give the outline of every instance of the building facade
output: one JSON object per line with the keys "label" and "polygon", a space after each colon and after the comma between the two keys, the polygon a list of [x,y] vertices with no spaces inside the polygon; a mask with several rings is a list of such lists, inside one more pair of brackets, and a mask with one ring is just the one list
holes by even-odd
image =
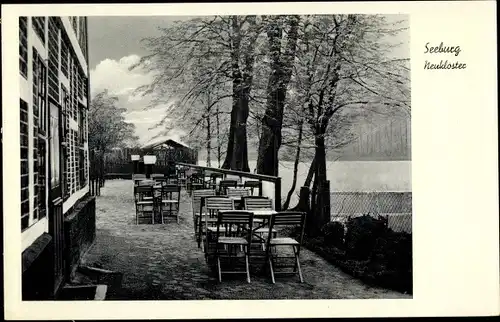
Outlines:
{"label": "building facade", "polygon": [[[95,203],[89,195],[89,164],[87,118],[89,98],[89,79],[87,21],[86,17],[19,17],[20,134],[21,198],[21,222],[23,270],[23,299],[38,299],[53,298],[64,283],[70,277],[78,258],[95,236]],[[90,230],[77,232],[73,226],[77,223],[81,230]]]}

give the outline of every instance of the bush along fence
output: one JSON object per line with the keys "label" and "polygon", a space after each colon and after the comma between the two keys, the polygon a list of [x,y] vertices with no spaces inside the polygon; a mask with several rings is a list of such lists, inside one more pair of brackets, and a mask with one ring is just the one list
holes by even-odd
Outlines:
{"label": "bush along fence", "polygon": [[[387,193],[376,196],[372,193],[349,193],[344,195],[345,208],[341,211],[336,207],[338,199],[332,198],[332,210],[336,209],[336,213],[332,211],[332,221],[323,225],[320,230],[306,229],[307,233],[304,237],[304,246],[315,252],[347,273],[363,281],[368,284],[381,286],[409,294],[413,294],[412,253],[411,215],[411,195]],[[395,215],[399,212],[408,209],[408,197],[410,206],[410,226],[399,224],[390,225],[391,213]],[[302,196],[297,208],[308,211],[308,216],[313,217],[317,215],[304,199],[307,194],[307,188],[303,187],[301,192]],[[386,203],[379,203],[379,210],[392,210],[380,215],[373,213],[358,214],[370,204],[372,208],[377,199]],[[298,232],[290,231],[291,236],[298,234]]]}
{"label": "bush along fence", "polygon": [[397,232],[403,232],[412,233],[412,192],[333,192],[331,195],[331,221],[346,223],[349,217],[358,216],[365,214],[369,214],[376,217],[381,216],[385,217],[388,221],[388,227]]}

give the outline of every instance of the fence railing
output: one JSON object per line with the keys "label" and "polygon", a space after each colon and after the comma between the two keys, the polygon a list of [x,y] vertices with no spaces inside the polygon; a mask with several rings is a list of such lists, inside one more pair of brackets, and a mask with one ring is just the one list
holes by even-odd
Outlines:
{"label": "fence railing", "polygon": [[345,223],[349,217],[359,216],[367,214],[374,216],[385,216],[388,220],[388,226],[395,231],[403,231],[408,233],[412,232],[412,192],[334,192],[330,194],[331,198],[331,220]]}
{"label": "fence railing", "polygon": [[[281,205],[281,177],[270,176],[266,175],[252,173],[234,170],[215,168],[202,166],[194,164],[180,162],[176,162],[176,165],[196,169],[202,172],[204,176],[208,176],[212,173],[220,173],[227,177],[228,175],[233,176],[239,177],[241,180],[245,179],[249,179],[258,180],[260,184],[259,194],[269,197],[273,198],[275,202],[275,210],[280,211],[282,206]],[[270,183],[273,186],[269,186]]]}

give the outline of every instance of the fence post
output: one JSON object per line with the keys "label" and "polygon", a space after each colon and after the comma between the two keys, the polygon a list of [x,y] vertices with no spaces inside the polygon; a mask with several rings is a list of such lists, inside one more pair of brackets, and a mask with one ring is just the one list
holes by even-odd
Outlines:
{"label": "fence post", "polygon": [[259,180],[259,187],[258,185],[259,192],[259,196],[261,196],[262,198],[263,194],[263,190],[262,192],[263,186],[262,180]]}
{"label": "fence post", "polygon": [[275,183],[275,210],[277,211],[281,211],[281,177],[278,177]]}

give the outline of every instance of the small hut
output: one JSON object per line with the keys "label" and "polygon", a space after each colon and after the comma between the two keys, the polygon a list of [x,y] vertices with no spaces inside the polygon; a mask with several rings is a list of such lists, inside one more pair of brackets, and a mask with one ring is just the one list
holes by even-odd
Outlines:
{"label": "small hut", "polygon": [[144,155],[155,155],[156,159],[155,168],[160,169],[164,169],[170,167],[168,166],[175,162],[180,162],[196,164],[197,162],[197,151],[193,149],[186,144],[181,142],[178,140],[174,140],[170,138],[163,138],[162,140],[158,140],[154,142],[146,144],[142,147],[142,151]]}

